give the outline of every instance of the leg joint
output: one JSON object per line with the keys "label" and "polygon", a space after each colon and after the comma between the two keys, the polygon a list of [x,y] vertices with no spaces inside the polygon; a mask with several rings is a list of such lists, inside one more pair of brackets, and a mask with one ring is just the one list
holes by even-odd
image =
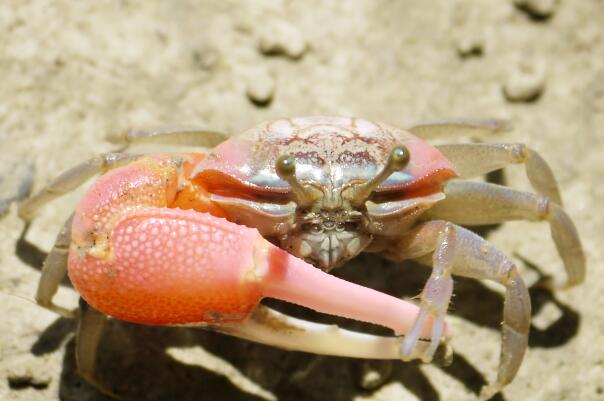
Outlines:
{"label": "leg joint", "polygon": [[545,196],[538,196],[537,201],[537,209],[536,211],[538,220],[547,220],[549,217],[551,209],[551,201],[549,197]]}
{"label": "leg joint", "polygon": [[512,159],[514,163],[524,163],[528,160],[529,156],[529,150],[527,146],[523,144],[514,144],[511,148],[511,152]]}
{"label": "leg joint", "polygon": [[502,263],[500,269],[499,276],[502,283],[507,287],[513,283],[515,278],[518,276],[518,271],[516,266],[511,260],[507,259]]}
{"label": "leg joint", "polygon": [[98,156],[99,170],[103,174],[117,167],[119,167],[129,162],[134,160],[140,156],[123,153],[113,153],[105,153]]}
{"label": "leg joint", "polygon": [[455,225],[449,222],[446,222],[443,227],[440,233],[433,256],[433,272],[441,275],[450,274],[455,257],[456,249],[456,245],[457,229]]}

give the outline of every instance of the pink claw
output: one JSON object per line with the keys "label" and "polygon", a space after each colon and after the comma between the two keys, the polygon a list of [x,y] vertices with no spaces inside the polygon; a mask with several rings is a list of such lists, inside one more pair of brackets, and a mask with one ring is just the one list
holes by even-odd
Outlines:
{"label": "pink claw", "polygon": [[[100,311],[119,319],[150,324],[180,324],[203,323],[216,324],[240,321],[246,318],[263,297],[271,297],[295,303],[322,312],[368,322],[392,328],[397,335],[409,332],[418,312],[417,305],[332,276],[295,257],[266,241],[256,229],[244,227],[211,215],[190,210],[150,207],[144,207],[125,212],[109,232],[106,243],[95,244],[87,248],[73,244],[69,256],[69,276],[84,299]],[[431,322],[427,322],[421,337],[430,337]]]}

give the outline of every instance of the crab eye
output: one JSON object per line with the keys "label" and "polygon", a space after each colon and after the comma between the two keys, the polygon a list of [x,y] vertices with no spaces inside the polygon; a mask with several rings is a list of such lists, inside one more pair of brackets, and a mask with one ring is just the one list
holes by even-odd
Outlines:
{"label": "crab eye", "polygon": [[311,187],[306,185],[302,185],[296,178],[296,167],[295,158],[289,154],[284,154],[277,159],[275,163],[275,169],[278,176],[290,184],[294,198],[294,199],[298,205],[304,207],[310,205],[322,195]]}
{"label": "crab eye", "polygon": [[293,156],[288,154],[286,154],[279,157],[276,162],[276,168],[277,174],[281,177],[293,177],[296,171],[295,160]]}
{"label": "crab eye", "polygon": [[408,148],[405,145],[399,144],[392,148],[388,159],[383,169],[374,177],[368,181],[355,187],[352,196],[352,204],[357,207],[361,206],[371,195],[373,191],[391,175],[397,171],[403,170],[409,163],[411,155]]}
{"label": "crab eye", "polygon": [[407,147],[403,145],[397,145],[392,149],[389,162],[392,164],[392,170],[399,171],[406,167],[410,160],[410,153]]}

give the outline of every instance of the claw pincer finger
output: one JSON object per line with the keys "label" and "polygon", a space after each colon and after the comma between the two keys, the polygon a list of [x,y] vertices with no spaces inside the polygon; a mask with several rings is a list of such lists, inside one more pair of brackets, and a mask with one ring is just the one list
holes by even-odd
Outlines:
{"label": "claw pincer finger", "polygon": [[[406,333],[412,325],[418,310],[417,306],[386,294],[339,279],[324,272],[276,247],[261,237],[257,230],[238,225],[205,213],[179,209],[144,207],[125,212],[110,230],[104,252],[95,252],[94,246],[88,249],[72,245],[69,258],[69,276],[84,299],[98,310],[119,319],[148,324],[185,324],[200,323],[217,324],[244,320],[263,297],[272,297],[296,303],[323,312],[369,322],[392,328],[398,334]],[[429,336],[432,323],[427,323],[422,334]]]}

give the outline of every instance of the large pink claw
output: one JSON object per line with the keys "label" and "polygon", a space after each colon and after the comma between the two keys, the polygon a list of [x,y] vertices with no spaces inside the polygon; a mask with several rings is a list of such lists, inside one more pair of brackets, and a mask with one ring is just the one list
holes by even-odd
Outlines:
{"label": "large pink claw", "polygon": [[[106,241],[95,242],[92,246],[84,247],[72,244],[69,257],[69,275],[73,283],[85,300],[100,311],[123,320],[151,324],[183,324],[206,323],[214,325],[227,324],[245,320],[263,297],[272,297],[295,303],[326,313],[368,322],[392,328],[397,335],[407,333],[415,320],[418,310],[416,305],[362,286],[348,282],[328,274],[278,248],[261,237],[257,230],[235,224],[209,214],[186,210],[150,207],[126,210],[112,226]],[[422,336],[430,337],[431,323],[424,327]]]}

